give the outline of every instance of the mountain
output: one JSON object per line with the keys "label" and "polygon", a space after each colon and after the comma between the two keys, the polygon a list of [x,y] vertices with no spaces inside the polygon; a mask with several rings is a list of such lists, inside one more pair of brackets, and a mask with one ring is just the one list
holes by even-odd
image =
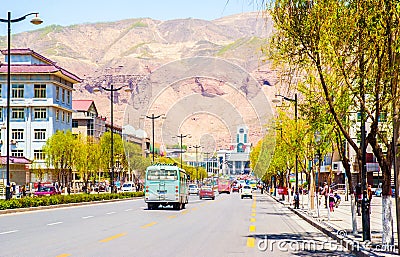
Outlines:
{"label": "mountain", "polygon": [[[258,12],[233,15],[210,21],[189,18],[165,21],[160,21],[149,18],[137,18],[111,22],[104,22],[72,25],[67,27],[52,25],[33,31],[16,34],[12,36],[12,48],[30,48],[56,62],[63,67],[82,78],[83,82],[75,87],[73,99],[94,99],[99,112],[104,116],[109,117],[110,113],[110,101],[104,101],[105,97],[110,98],[109,92],[93,93],[93,87],[109,82],[112,77],[114,82],[119,81],[136,84],[144,77],[166,64],[180,59],[201,56],[217,57],[228,61],[237,64],[260,81],[267,81],[266,84],[274,85],[277,81],[276,71],[272,69],[270,63],[263,60],[265,55],[260,49],[265,45],[273,30],[272,21],[270,17]],[[129,100],[129,93],[117,92],[114,100],[115,106],[114,111],[116,123],[122,125],[123,114],[126,104]],[[0,48],[6,49],[7,37],[0,37]],[[210,83],[209,91],[218,92],[217,83]],[[189,83],[196,85],[195,78]],[[266,92],[269,96],[273,92]]]}

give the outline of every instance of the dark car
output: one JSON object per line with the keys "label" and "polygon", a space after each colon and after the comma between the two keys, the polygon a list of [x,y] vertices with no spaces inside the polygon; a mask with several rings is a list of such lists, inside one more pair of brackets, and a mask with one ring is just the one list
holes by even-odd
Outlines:
{"label": "dark car", "polygon": [[35,191],[34,195],[37,196],[47,196],[60,194],[60,192],[56,190],[57,189],[53,186],[44,186],[39,189],[40,190]]}
{"label": "dark car", "polygon": [[203,186],[205,187],[201,187],[199,193],[199,198],[201,199],[205,198],[209,198],[213,200],[215,199],[215,193],[212,187],[208,186]]}

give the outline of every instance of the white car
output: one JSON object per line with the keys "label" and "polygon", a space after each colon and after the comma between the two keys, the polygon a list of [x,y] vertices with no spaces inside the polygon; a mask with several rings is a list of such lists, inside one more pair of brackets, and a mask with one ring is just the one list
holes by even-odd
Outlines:
{"label": "white car", "polygon": [[252,188],[248,185],[246,185],[242,187],[241,190],[241,199],[246,198],[244,197],[248,197],[252,199],[253,194],[252,192]]}
{"label": "white car", "polygon": [[191,194],[193,194],[198,195],[199,193],[199,187],[195,184],[189,184],[188,189],[189,196]]}
{"label": "white car", "polygon": [[136,191],[136,190],[134,182],[126,182],[122,185],[121,190],[123,192],[132,192]]}

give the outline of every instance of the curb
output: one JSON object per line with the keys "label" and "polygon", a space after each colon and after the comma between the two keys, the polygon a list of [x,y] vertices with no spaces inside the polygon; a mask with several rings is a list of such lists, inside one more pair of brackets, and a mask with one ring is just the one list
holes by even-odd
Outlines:
{"label": "curb", "polygon": [[[354,254],[358,257],[368,257],[375,256],[377,257],[382,256],[367,250],[355,248],[354,241],[338,235],[337,231],[333,231],[329,228],[322,225],[313,220],[309,217],[293,208],[289,206],[286,207],[293,212],[301,218],[328,236],[334,239],[349,251]],[[280,200],[273,196],[269,195],[271,198],[280,203],[283,204]]]}

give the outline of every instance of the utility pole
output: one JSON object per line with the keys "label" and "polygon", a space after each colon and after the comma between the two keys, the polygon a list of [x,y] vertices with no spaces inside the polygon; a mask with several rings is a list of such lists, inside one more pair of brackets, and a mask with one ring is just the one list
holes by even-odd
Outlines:
{"label": "utility pole", "polygon": [[182,157],[183,153],[183,138],[189,137],[188,138],[192,137],[189,135],[191,134],[187,134],[185,135],[181,134],[176,136],[176,137],[180,138],[180,167],[182,168],[183,161]]}
{"label": "utility pole", "polygon": [[157,119],[163,116],[164,115],[161,115],[155,116],[154,113],[150,116],[148,116],[146,115],[145,117],[152,120],[152,161],[154,164],[155,158],[155,150],[154,146],[155,140],[155,126],[154,122],[156,118]]}

